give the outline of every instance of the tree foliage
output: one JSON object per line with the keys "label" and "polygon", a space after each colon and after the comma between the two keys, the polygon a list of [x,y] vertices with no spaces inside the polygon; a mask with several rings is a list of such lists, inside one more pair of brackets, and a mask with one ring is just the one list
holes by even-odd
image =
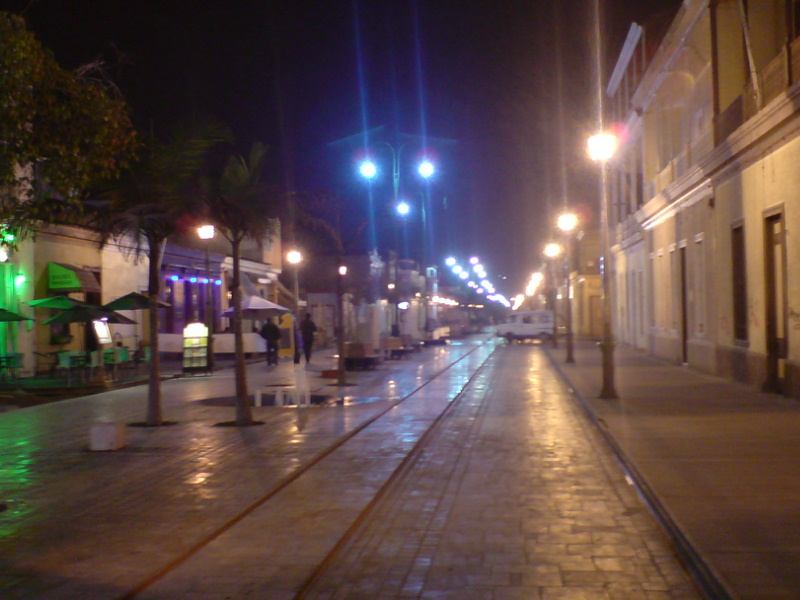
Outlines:
{"label": "tree foliage", "polygon": [[281,207],[277,189],[261,181],[268,150],[263,145],[255,143],[247,160],[239,155],[230,157],[219,175],[213,179],[212,192],[208,197],[207,211],[210,220],[231,245],[233,268],[232,292],[234,311],[235,365],[236,389],[236,425],[248,425],[253,424],[248,395],[243,340],[241,302],[241,245],[246,238],[260,240],[273,237],[277,233],[276,218]]}
{"label": "tree foliage", "polygon": [[[108,82],[97,64],[73,72],[60,68],[50,51],[44,49],[27,27],[23,19],[10,13],[0,12],[0,143],[0,189],[15,191],[0,195],[3,213],[14,213],[20,200],[37,200],[52,194],[77,206],[77,199],[94,179],[115,177],[127,164],[136,146],[135,132],[129,118],[126,102]],[[49,203],[32,203],[26,210],[29,218],[36,219]]]}
{"label": "tree foliage", "polygon": [[[167,239],[196,217],[207,194],[203,170],[209,151],[218,142],[229,141],[231,136],[227,128],[214,121],[206,120],[200,122],[180,123],[173,128],[170,138],[165,143],[151,137],[142,147],[139,157],[129,168],[125,169],[121,178],[108,184],[107,188],[99,191],[89,204],[94,208],[93,228],[99,231],[104,239],[114,238],[127,240],[136,257],[148,257],[148,294],[150,298],[149,323],[151,332],[159,332],[158,309],[157,303],[160,290],[160,271],[163,249]],[[159,337],[154,334],[151,340],[151,363],[146,424],[150,426],[162,425],[160,378]]]}

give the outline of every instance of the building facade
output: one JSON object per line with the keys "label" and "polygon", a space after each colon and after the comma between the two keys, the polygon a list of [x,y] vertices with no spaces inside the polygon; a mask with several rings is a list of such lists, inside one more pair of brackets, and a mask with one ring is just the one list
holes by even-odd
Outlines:
{"label": "building facade", "polygon": [[654,45],[653,32],[634,24],[606,88],[606,122],[615,123],[621,146],[610,164],[609,208],[613,259],[610,272],[614,286],[616,339],[663,358],[794,397],[800,397],[800,272],[797,268],[800,219],[800,43],[800,3],[771,0],[744,3],[740,0],[685,0],[660,42]]}

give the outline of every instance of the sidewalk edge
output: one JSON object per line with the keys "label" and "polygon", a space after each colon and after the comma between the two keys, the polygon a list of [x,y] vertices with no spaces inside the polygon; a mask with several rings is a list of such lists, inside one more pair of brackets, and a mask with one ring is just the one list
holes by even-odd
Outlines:
{"label": "sidewalk edge", "polygon": [[691,575],[701,592],[710,600],[738,600],[738,596],[712,566],[706,562],[660,501],[641,474],[605,425],[595,414],[586,398],[571,381],[560,362],[552,355],[549,349],[545,349],[545,354],[578,401],[579,405],[610,447],[620,465],[628,476],[637,493],[675,547],[680,560]]}

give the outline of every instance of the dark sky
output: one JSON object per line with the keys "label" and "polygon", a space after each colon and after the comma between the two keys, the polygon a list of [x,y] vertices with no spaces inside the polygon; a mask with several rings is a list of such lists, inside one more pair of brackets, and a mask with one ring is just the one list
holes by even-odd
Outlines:
{"label": "dark sky", "polygon": [[[439,172],[431,184],[428,221],[435,233],[428,255],[439,260],[449,253],[480,256],[499,290],[508,295],[519,292],[531,271],[537,268],[552,220],[566,198],[589,219],[596,213],[598,188],[593,167],[585,158],[585,139],[595,124],[593,2],[585,0],[542,1],[538,0],[168,0],[0,0],[0,9],[24,13],[30,27],[64,67],[72,68],[100,57],[130,102],[136,124],[160,131],[193,111],[213,114],[233,129],[243,154],[254,140],[269,144],[273,156],[271,178],[297,190],[325,190],[341,196],[352,224],[367,216],[367,189],[355,172],[356,147],[329,146],[330,142],[384,125],[383,140],[397,144],[396,132],[451,141],[427,144],[439,159]],[[608,3],[605,43],[618,49],[632,19],[641,22],[652,12],[675,12],[676,0],[620,0]],[[375,183],[373,201],[380,247],[396,244],[390,177]],[[411,143],[400,156],[402,192],[412,200],[422,195],[410,168],[421,144]],[[420,251],[419,220],[417,215],[407,224],[415,251]]]}

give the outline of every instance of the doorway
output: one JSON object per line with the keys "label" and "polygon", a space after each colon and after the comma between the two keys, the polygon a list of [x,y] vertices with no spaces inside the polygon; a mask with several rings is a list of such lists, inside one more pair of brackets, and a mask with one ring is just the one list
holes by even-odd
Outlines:
{"label": "doorway", "polygon": [[765,391],[785,393],[785,372],[787,353],[787,336],[786,327],[787,321],[785,224],[783,211],[766,216],[765,222],[766,335],[767,357],[767,374],[764,386]]}

